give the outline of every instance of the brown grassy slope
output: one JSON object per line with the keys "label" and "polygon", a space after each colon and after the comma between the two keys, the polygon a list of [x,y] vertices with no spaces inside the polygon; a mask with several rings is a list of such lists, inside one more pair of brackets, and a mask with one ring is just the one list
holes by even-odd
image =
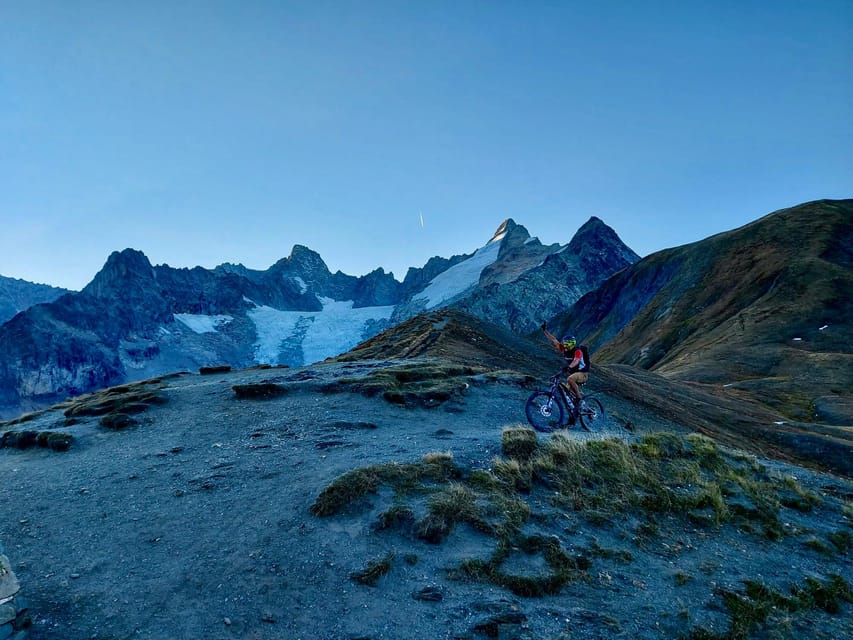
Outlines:
{"label": "brown grassy slope", "polygon": [[512,333],[506,329],[453,309],[442,309],[421,314],[389,329],[334,359],[343,362],[365,360],[400,360],[424,357],[443,359],[489,370],[512,370],[541,378],[560,366],[560,360],[541,344]]}
{"label": "brown grassy slope", "polygon": [[741,390],[699,383],[673,380],[639,368],[625,365],[612,364],[593,366],[593,376],[596,389],[651,408],[657,415],[709,436],[726,445],[766,457],[790,461],[853,478],[853,433],[849,428],[805,423],[789,423],[782,415],[751,399],[749,394]]}
{"label": "brown grassy slope", "polygon": [[586,296],[554,323],[559,330],[573,330],[594,349],[596,362],[628,364],[654,371],[670,379],[720,385],[732,385],[751,399],[794,420],[818,421],[830,424],[853,424],[853,321],[853,200],[820,201],[774,212],[746,226],[693,244],[655,253],[614,276],[601,289]]}

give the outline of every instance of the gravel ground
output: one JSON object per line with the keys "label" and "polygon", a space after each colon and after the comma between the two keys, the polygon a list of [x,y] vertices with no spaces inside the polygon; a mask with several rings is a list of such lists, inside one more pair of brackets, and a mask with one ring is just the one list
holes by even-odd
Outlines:
{"label": "gravel ground", "polygon": [[[500,638],[677,638],[698,623],[722,631],[728,619],[714,597],[715,587],[740,588],[743,579],[760,579],[782,591],[807,576],[841,575],[853,582],[850,555],[829,554],[805,547],[800,535],[773,542],[742,534],[733,528],[693,529],[674,519],[661,523],[661,539],[639,548],[622,524],[592,526],[567,517],[565,526],[541,532],[558,536],[567,548],[590,547],[630,550],[633,561],[596,557],[587,579],[565,586],[558,595],[526,599],[498,587],[449,580],[445,569],[467,558],[488,558],[495,539],[459,526],[444,545],[435,545],[369,528],[376,515],[391,504],[392,496],[380,490],[367,508],[328,518],[315,518],[308,509],[325,485],[351,468],[387,461],[415,462],[428,452],[451,451],[458,465],[486,469],[500,452],[501,428],[524,421],[523,405],[530,390],[512,384],[490,383],[471,386],[462,400],[431,409],[408,409],[353,393],[322,393],[323,382],[359,372],[356,365],[334,364],[296,370],[243,371],[206,376],[189,375],[165,381],[163,392],[169,401],[138,415],[139,424],[122,431],[107,431],[92,417],[66,429],[76,437],[69,452],[0,449],[0,537],[31,606],[33,639],[274,639],[419,639],[487,637],[476,625],[499,617],[519,623],[500,626]],[[786,513],[793,527],[820,534],[843,528],[838,504],[853,495],[851,483],[794,467],[775,465],[779,473],[795,474],[804,486],[825,496],[824,505],[809,513]],[[791,637],[838,638],[851,633],[849,604],[841,617],[816,612],[790,621]],[[615,426],[630,422],[638,432],[678,428],[613,397],[604,397]],[[291,392],[272,400],[237,400],[231,386],[264,380],[286,382]],[[356,584],[348,576],[389,552],[396,554],[391,572],[372,587]],[[61,425],[63,415],[53,410],[25,425],[39,431]],[[444,595],[440,601],[415,600],[411,595],[430,586]],[[630,436],[617,429],[597,437]],[[690,576],[685,585],[677,585],[676,574]],[[416,564],[400,560],[417,555]]]}

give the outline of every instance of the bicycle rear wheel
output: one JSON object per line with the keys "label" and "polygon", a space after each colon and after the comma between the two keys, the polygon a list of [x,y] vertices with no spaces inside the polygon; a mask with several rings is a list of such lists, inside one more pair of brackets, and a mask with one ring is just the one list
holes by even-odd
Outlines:
{"label": "bicycle rear wheel", "polygon": [[548,392],[544,391],[537,391],[532,394],[527,401],[525,408],[525,412],[529,423],[537,430],[541,432],[550,432],[563,425],[564,413],[562,406],[555,396]]}
{"label": "bicycle rear wheel", "polygon": [[580,407],[578,409],[579,419],[582,427],[589,432],[595,432],[603,430],[606,425],[606,416],[604,408],[601,402],[596,398],[589,398],[583,400]]}

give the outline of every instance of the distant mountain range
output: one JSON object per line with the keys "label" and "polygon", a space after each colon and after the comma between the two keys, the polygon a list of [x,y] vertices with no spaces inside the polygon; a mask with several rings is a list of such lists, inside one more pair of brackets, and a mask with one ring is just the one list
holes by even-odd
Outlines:
{"label": "distant mountain range", "polygon": [[0,327],[0,408],[8,414],[109,385],[156,376],[167,372],[220,364],[242,367],[260,363],[302,365],[340,354],[382,330],[426,310],[453,306],[517,332],[530,331],[544,319],[567,307],[615,273],[639,259],[601,219],[590,218],[566,245],[543,245],[513,220],[504,221],[489,242],[471,254],[429,260],[423,268],[411,268],[401,283],[380,268],[362,277],[330,272],[318,253],[296,244],[290,255],[263,272],[227,263],[214,269],[177,269],[164,265],[152,266],[144,254],[131,248],[111,254],[103,268],[82,291],[27,309]]}
{"label": "distant mountain range", "polygon": [[42,284],[37,284],[18,279],[10,278],[0,275],[0,326],[18,313],[38,304],[51,302],[71,291]]}

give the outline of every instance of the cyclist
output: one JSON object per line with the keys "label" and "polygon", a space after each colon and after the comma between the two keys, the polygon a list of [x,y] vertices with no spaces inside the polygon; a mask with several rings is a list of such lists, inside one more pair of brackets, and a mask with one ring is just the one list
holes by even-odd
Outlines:
{"label": "cyclist", "polygon": [[568,362],[565,368],[568,372],[567,384],[571,392],[570,396],[578,403],[582,398],[579,386],[587,382],[590,363],[588,349],[585,345],[578,345],[574,336],[570,334],[565,335],[560,341],[548,331],[546,323],[542,322],[541,327],[546,337],[564,357]]}

